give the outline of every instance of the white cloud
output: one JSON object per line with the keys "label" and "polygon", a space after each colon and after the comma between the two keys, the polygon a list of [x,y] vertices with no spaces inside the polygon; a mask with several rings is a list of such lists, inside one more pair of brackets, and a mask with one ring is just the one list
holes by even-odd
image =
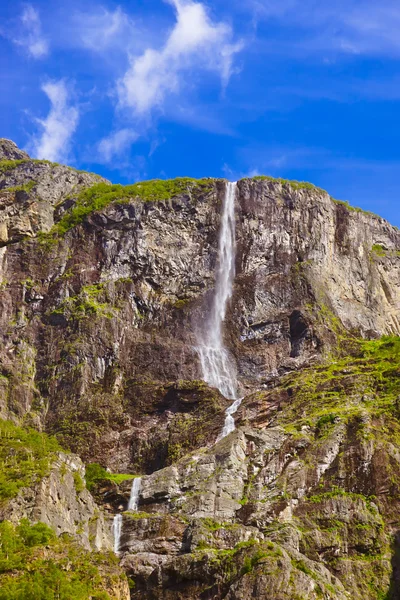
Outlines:
{"label": "white cloud", "polygon": [[202,69],[218,72],[225,87],[232,72],[234,55],[242,48],[242,42],[232,43],[232,28],[224,22],[213,22],[207,13],[205,6],[201,3],[190,0],[166,0],[175,7],[177,20],[162,50],[148,48],[138,57],[131,58],[130,67],[118,84],[119,106],[133,109],[136,114],[143,114],[162,104],[167,94],[177,92],[192,69]]}
{"label": "white cloud", "polygon": [[20,17],[20,31],[18,36],[13,40],[16,44],[25,48],[32,57],[37,59],[42,58],[48,54],[49,50],[48,42],[43,35],[42,30],[41,22],[39,14],[31,4],[26,4]]}
{"label": "white cloud", "polygon": [[104,8],[100,8],[96,12],[90,13],[79,13],[73,16],[74,29],[73,33],[78,35],[83,46],[100,53],[114,45],[126,44],[128,35],[131,36],[133,24],[121,7],[117,7],[114,11],[110,11]]}
{"label": "white cloud", "polygon": [[115,157],[121,156],[137,139],[139,137],[137,133],[127,127],[114,132],[107,137],[102,139],[98,144],[98,148],[101,161],[108,163]]}
{"label": "white cloud", "polygon": [[70,139],[77,127],[79,118],[79,112],[77,108],[69,104],[69,92],[66,84],[64,80],[49,82],[43,85],[42,89],[49,98],[51,105],[50,111],[48,115],[45,119],[36,119],[42,131],[40,136],[33,140],[31,147],[31,151],[37,158],[55,161],[65,160],[68,155]]}

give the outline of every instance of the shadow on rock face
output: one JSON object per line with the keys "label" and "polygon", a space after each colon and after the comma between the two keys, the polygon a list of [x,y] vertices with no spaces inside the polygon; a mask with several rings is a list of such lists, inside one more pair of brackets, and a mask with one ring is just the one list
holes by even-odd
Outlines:
{"label": "shadow on rock face", "polygon": [[400,600],[400,531],[396,531],[394,537],[393,550],[393,554],[391,562],[392,568],[392,573],[389,591],[386,597],[389,600]]}

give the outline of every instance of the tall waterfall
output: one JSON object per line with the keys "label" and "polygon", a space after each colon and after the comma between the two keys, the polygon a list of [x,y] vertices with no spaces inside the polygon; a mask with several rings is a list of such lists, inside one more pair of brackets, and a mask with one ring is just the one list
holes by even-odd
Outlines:
{"label": "tall waterfall", "polygon": [[133,481],[131,489],[130,498],[128,504],[128,510],[135,511],[137,511],[139,503],[139,498],[141,487],[142,481],[141,477],[137,477],[133,479]]}
{"label": "tall waterfall", "polygon": [[242,400],[238,395],[238,385],[235,364],[224,346],[223,335],[223,324],[226,314],[227,304],[232,295],[233,284],[235,273],[235,213],[236,183],[227,182],[225,193],[219,238],[218,261],[218,268],[216,278],[216,283],[211,310],[201,342],[198,348],[203,374],[203,378],[210,386],[215,387],[227,398],[235,401],[227,409],[224,427],[217,440],[221,439],[235,429],[233,414],[237,411]]}
{"label": "tall waterfall", "polygon": [[114,516],[112,531],[113,531],[114,543],[114,550],[115,554],[119,554],[121,536],[122,530],[122,514],[118,514]]}

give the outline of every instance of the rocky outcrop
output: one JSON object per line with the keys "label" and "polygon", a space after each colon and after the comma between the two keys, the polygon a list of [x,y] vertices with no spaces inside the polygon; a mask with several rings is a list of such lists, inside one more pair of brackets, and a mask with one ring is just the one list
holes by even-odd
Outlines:
{"label": "rocky outcrop", "polygon": [[0,161],[9,160],[29,160],[29,155],[24,151],[18,148],[16,144],[11,140],[6,139],[1,137],[0,142]]}
{"label": "rocky outcrop", "polygon": [[101,507],[97,506],[85,485],[85,470],[81,460],[77,456],[60,453],[51,466],[49,475],[39,480],[37,484],[29,488],[22,488],[16,497],[1,506],[0,511],[1,520],[7,520],[17,525],[22,519],[27,518],[33,522],[41,522],[48,525],[59,535],[67,533],[75,537],[85,549],[106,550],[112,550],[113,544],[110,523],[105,520]]}
{"label": "rocky outcrop", "polygon": [[31,160],[27,154],[16,147],[14,143],[0,138],[0,247],[21,240],[26,236],[31,237],[41,232],[48,232],[54,224],[56,215],[60,212],[59,204],[70,205],[72,200],[66,200],[83,189],[100,182],[108,183],[98,175],[78,171],[72,168],[47,161]]}
{"label": "rocky outcrop", "polygon": [[400,297],[399,231],[377,216],[350,207],[343,203],[334,201],[326,192],[310,187],[294,189],[289,183],[279,183],[266,179],[239,181],[238,230],[239,234],[238,267],[233,305],[234,323],[241,326],[235,329],[236,349],[238,361],[243,376],[263,383],[275,371],[281,372],[300,365],[306,358],[320,353],[324,345],[326,349],[340,325],[365,337],[375,337],[400,331],[398,316]]}
{"label": "rocky outcrop", "polygon": [[[366,342],[348,340],[354,354],[289,375],[276,387],[244,399],[238,429],[211,448],[195,452],[169,467],[142,478],[138,512],[123,514],[122,564],[137,584],[137,598],[180,597],[223,598],[256,597],[265,598],[312,598],[322,594],[328,598],[396,598],[397,566],[396,552],[400,455],[398,449],[399,337],[382,341]],[[130,486],[126,483],[120,487],[120,494],[128,498]],[[251,419],[251,427],[243,423]]]}

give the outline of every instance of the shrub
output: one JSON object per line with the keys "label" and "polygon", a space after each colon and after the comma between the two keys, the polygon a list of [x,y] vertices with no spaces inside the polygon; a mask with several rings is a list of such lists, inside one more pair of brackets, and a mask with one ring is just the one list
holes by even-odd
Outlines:
{"label": "shrub", "polygon": [[116,573],[112,557],[93,552],[88,553],[77,545],[68,535],[58,540],[51,528],[42,523],[32,525],[25,519],[16,526],[6,521],[0,523],[0,600],[85,600],[92,598],[98,600],[111,600],[105,589],[106,582],[99,570],[100,565],[110,571],[113,578]]}
{"label": "shrub", "polygon": [[86,467],[86,487],[91,491],[95,489],[96,483],[102,480],[107,480],[112,481],[118,484],[126,480],[132,479],[136,476],[132,474],[118,474],[110,473],[103,467],[97,463],[89,463]]}
{"label": "shrub", "polygon": [[0,420],[0,501],[15,497],[21,488],[31,486],[49,473],[50,465],[55,458],[57,453],[61,449],[56,439],[43,433],[30,429],[21,428],[8,421]]}

